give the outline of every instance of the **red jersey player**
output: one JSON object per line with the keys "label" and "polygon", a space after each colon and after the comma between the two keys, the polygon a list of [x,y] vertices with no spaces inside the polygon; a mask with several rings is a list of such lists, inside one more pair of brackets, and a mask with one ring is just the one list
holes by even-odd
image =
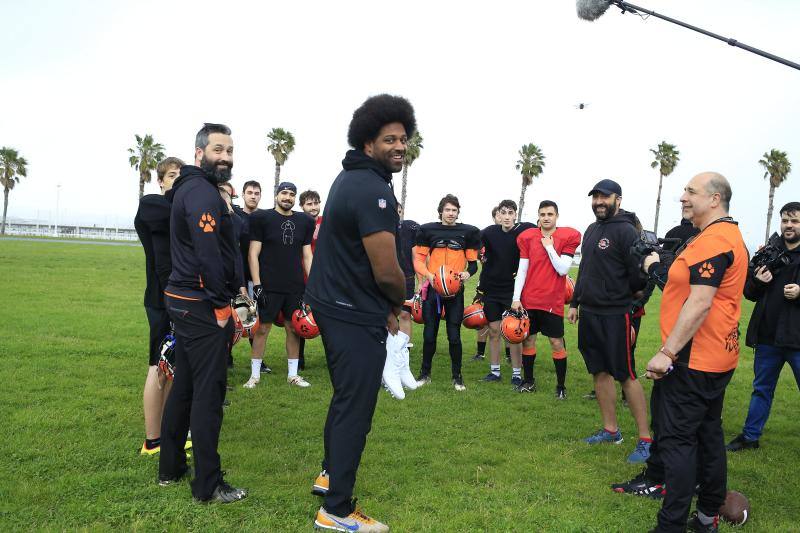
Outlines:
{"label": "red jersey player", "polygon": [[581,233],[571,227],[557,227],[558,209],[556,202],[545,200],[540,203],[538,213],[539,227],[526,230],[516,239],[521,254],[515,283],[512,310],[526,309],[530,319],[530,335],[523,343],[522,354],[524,374],[524,381],[517,390],[521,392],[534,392],[536,388],[533,370],[536,354],[535,344],[536,334],[540,332],[549,338],[557,376],[556,399],[566,399],[565,379],[566,375],[566,351],[564,341],[565,278],[572,263],[572,258],[581,241]]}

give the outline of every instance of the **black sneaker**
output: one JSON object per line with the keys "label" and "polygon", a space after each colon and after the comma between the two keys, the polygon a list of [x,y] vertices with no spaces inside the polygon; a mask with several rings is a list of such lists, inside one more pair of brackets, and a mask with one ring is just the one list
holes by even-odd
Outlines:
{"label": "black sneaker", "polygon": [[481,361],[485,360],[485,355],[480,353],[476,353],[475,356],[472,357],[472,361]]}
{"label": "black sneaker", "polygon": [[630,494],[639,496],[643,496],[658,500],[662,499],[666,492],[664,483],[657,483],[648,479],[645,475],[645,471],[642,471],[640,474],[627,482],[612,484],[611,488],[614,492]]}
{"label": "black sneaker", "polygon": [[759,449],[759,440],[752,441],[746,440],[743,434],[739,434],[726,446],[726,450],[732,452],[736,452],[751,449]]}
{"label": "black sneaker", "polygon": [[586,393],[583,397],[583,399],[590,400],[596,400],[596,393],[594,389],[587,394]]}
{"label": "black sneaker", "polygon": [[454,378],[453,379],[453,385],[455,390],[461,392],[466,390],[466,388],[463,382],[463,379],[461,375],[458,376]]}
{"label": "black sneaker", "polygon": [[687,532],[702,533],[717,533],[718,531],[719,516],[715,515],[713,520],[710,524],[706,525],[701,522],[697,515],[697,510],[691,514],[689,521],[687,523]]}
{"label": "black sneaker", "polygon": [[247,496],[247,492],[245,489],[235,488],[230,485],[225,481],[221,481],[214,491],[209,499],[205,500],[197,500],[203,503],[232,503],[243,499]]}
{"label": "black sneaker", "polygon": [[500,375],[495,374],[491,372],[481,379],[481,381],[486,382],[501,382],[502,380]]}
{"label": "black sneaker", "polygon": [[179,475],[170,477],[171,476],[163,476],[159,473],[158,482],[158,486],[169,486],[178,483],[182,481],[191,479],[193,476],[193,471],[191,467],[187,466],[185,468]]}
{"label": "black sneaker", "polygon": [[268,366],[262,361],[261,364],[260,373],[262,373],[271,374],[272,372],[271,368]]}
{"label": "black sneaker", "polygon": [[556,400],[566,400],[567,396],[566,388],[564,387],[556,387],[555,396]]}
{"label": "black sneaker", "polygon": [[521,377],[519,376],[512,376],[511,381],[511,385],[516,389],[520,386],[521,386],[523,381]]}
{"label": "black sneaker", "polygon": [[536,392],[536,388],[535,377],[532,381],[524,381],[516,388],[517,392],[522,393],[529,393]]}

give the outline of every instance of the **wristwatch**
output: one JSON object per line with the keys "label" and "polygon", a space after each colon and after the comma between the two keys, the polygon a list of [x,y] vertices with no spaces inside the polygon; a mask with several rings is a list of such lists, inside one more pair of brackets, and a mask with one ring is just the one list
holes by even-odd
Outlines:
{"label": "wristwatch", "polygon": [[659,350],[660,353],[662,353],[672,360],[673,363],[677,361],[678,357],[678,356],[662,345],[662,346]]}

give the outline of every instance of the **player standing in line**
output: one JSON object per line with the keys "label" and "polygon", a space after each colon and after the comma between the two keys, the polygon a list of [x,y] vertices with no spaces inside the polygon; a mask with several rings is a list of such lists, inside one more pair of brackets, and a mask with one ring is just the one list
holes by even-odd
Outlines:
{"label": "player standing in line", "polygon": [[530,229],[521,234],[517,240],[519,251],[519,266],[515,283],[512,308],[516,310],[526,309],[531,324],[529,337],[524,340],[522,346],[522,357],[525,376],[518,392],[532,392],[536,390],[534,367],[536,355],[536,334],[541,333],[549,338],[557,381],[555,395],[558,400],[566,399],[567,354],[564,339],[564,295],[566,279],[576,250],[580,244],[581,234],[571,227],[556,227],[559,215],[557,203],[546,199],[540,203],[538,211],[538,228]]}
{"label": "player standing in line", "polygon": [[277,188],[274,208],[260,211],[251,217],[250,226],[249,266],[254,285],[253,293],[258,303],[260,325],[254,336],[251,357],[251,376],[243,387],[252,389],[259,383],[261,364],[271,327],[281,311],[287,323],[284,327],[288,370],[287,381],[291,386],[308,387],[309,383],[298,374],[299,358],[299,338],[290,323],[293,312],[298,309],[305,289],[305,277],[310,271],[313,255],[311,251],[314,223],[306,214],[291,210],[295,204],[296,186],[289,182],[281,182]]}
{"label": "player standing in line", "polygon": [[[488,328],[484,328],[476,333],[476,341],[477,347],[475,356],[471,359],[474,361],[481,361],[485,359],[485,351],[489,332]],[[496,206],[492,208],[492,219],[495,225],[500,225],[500,218],[498,212],[500,207]],[[479,283],[477,288],[473,303],[481,302],[483,293]],[[510,350],[507,341],[505,343],[506,358],[510,357]],[[483,249],[479,254],[479,260],[482,264],[484,260]]]}
{"label": "player standing in line", "polygon": [[170,331],[170,319],[165,307],[163,291],[167,284],[172,267],[170,255],[169,230],[170,204],[163,195],[170,190],[184,163],[179,158],[169,157],[157,164],[157,180],[162,194],[149,194],[142,197],[134,221],[134,225],[145,252],[146,286],[144,297],[144,305],[149,325],[149,366],[143,392],[143,403],[145,423],[145,440],[140,451],[141,455],[154,455],[160,451],[162,413],[172,382],[161,377],[157,367],[160,356],[159,350],[162,340]]}
{"label": "player standing in line", "polygon": [[568,316],[569,323],[575,324],[578,320],[580,306],[580,321],[578,329],[578,347],[583,356],[588,372],[592,374],[603,425],[598,431],[584,440],[589,444],[608,443],[620,444],[623,439],[617,423],[615,379],[621,383],[637,426],[639,438],[636,448],[628,457],[628,462],[641,463],[647,459],[652,441],[648,424],[645,397],[641,384],[637,379],[631,345],[630,311],[634,292],[644,288],[647,280],[630,252],[631,247],[641,237],[635,228],[632,213],[620,211],[622,194],[620,185],[611,179],[603,179],[589,192],[596,221],[590,225],[584,235],[579,273]]}
{"label": "player standing in line", "polygon": [[[456,222],[461,208],[458,198],[449,194],[442,198],[438,206],[440,221],[421,225],[415,239],[416,244],[414,261],[415,271],[427,281],[427,289],[422,285],[424,330],[423,357],[420,373],[418,377],[418,387],[431,382],[432,361],[436,350],[436,341],[441,318],[441,310],[445,309],[445,317],[453,384],[456,391],[466,391],[461,373],[462,359],[462,346],[460,332],[464,309],[463,283],[477,272],[477,260],[480,247],[480,233],[477,227]],[[449,298],[444,298],[435,291],[433,285],[436,271],[442,266],[460,278],[462,285],[456,294]]]}
{"label": "player standing in line", "polygon": [[[490,371],[482,380],[486,382],[501,382],[500,364],[501,330],[502,314],[511,307],[515,279],[520,256],[517,240],[522,233],[536,227],[531,223],[516,223],[517,205],[513,200],[503,200],[498,205],[497,215],[500,223],[489,226],[480,232],[483,245],[483,265],[481,270],[479,284],[482,294],[481,298],[485,315],[489,323]],[[510,347],[510,355],[512,363],[512,373],[511,384],[516,388],[522,384],[521,369],[521,346],[517,344]]]}
{"label": "player standing in line", "polygon": [[[311,190],[307,190],[300,194],[299,199],[299,203],[304,213],[311,217],[315,224],[311,245],[312,254],[315,251],[317,239],[322,221],[322,216],[320,215],[321,205],[321,199],[318,192]],[[300,370],[305,370],[305,360],[304,355],[305,339],[298,336],[299,346],[299,353],[298,366]]]}
{"label": "player standing in line", "polygon": [[[399,245],[398,259],[405,278],[405,300],[413,298],[416,288],[416,275],[413,262],[414,257],[414,253],[413,249],[417,232],[419,228],[419,224],[412,220],[403,219],[403,205],[398,203],[398,213],[401,219],[398,225],[397,236]],[[411,338],[413,320],[409,309],[403,306],[399,319],[400,329]],[[413,347],[410,343],[408,347]]]}

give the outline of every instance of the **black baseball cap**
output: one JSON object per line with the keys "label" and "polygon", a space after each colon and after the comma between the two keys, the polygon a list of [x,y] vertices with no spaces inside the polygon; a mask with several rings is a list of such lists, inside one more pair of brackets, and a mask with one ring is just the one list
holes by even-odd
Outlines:
{"label": "black baseball cap", "polygon": [[595,192],[599,192],[605,195],[615,194],[622,197],[622,191],[620,185],[616,182],[610,179],[603,179],[596,184],[588,194],[588,196],[592,196]]}
{"label": "black baseball cap", "polygon": [[289,190],[295,193],[297,193],[297,187],[292,183],[287,181],[285,182],[281,182],[276,189],[275,193],[276,195],[280,192],[285,190]]}

